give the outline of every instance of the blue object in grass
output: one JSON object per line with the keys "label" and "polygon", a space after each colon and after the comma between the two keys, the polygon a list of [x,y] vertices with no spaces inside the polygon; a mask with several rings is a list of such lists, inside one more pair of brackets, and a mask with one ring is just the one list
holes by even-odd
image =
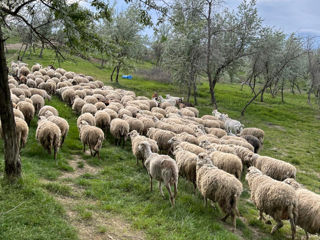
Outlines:
{"label": "blue object in grass", "polygon": [[132,75],[122,75],[122,78],[125,79],[130,79],[131,80],[132,79]]}

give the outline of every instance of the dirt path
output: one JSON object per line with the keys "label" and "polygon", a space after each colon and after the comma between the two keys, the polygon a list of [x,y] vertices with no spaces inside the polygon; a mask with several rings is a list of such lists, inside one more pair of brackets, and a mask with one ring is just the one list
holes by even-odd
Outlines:
{"label": "dirt path", "polygon": [[67,196],[55,194],[53,195],[63,206],[66,212],[68,218],[68,222],[78,231],[78,236],[80,240],[120,240],[133,239],[142,240],[146,238],[144,233],[136,230],[124,219],[120,216],[115,215],[107,211],[103,211],[99,208],[100,202],[89,198],[85,197],[84,193],[84,189],[74,183],[73,180],[82,175],[88,173],[93,175],[98,174],[100,169],[90,166],[78,156],[74,156],[73,160],[69,161],[69,165],[75,170],[72,172],[66,172],[55,181],[41,180],[43,184],[57,183],[69,186],[72,190],[70,195]]}

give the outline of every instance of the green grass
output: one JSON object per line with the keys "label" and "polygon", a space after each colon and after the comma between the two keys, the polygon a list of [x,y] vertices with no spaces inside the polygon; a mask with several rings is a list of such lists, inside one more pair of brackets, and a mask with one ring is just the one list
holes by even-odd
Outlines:
{"label": "green grass", "polygon": [[[65,143],[58,156],[59,162],[57,167],[54,162],[53,157],[48,155],[40,146],[35,139],[36,119],[32,120],[27,146],[22,152],[24,179],[20,187],[11,189],[4,185],[0,189],[3,193],[0,198],[0,212],[6,212],[20,203],[19,199],[30,199],[26,203],[9,213],[12,217],[2,220],[0,214],[0,224],[5,224],[3,239],[13,239],[13,233],[18,232],[29,237],[37,229],[41,229],[40,233],[47,234],[46,239],[55,238],[56,232],[47,229],[39,220],[31,226],[27,225],[29,215],[23,212],[16,216],[21,211],[36,208],[40,210],[34,212],[33,217],[39,219],[46,215],[54,225],[61,228],[59,239],[71,239],[76,238],[74,229],[65,223],[65,215],[61,206],[53,200],[50,194],[68,196],[72,195],[70,188],[64,182],[45,184],[39,183],[38,179],[56,180],[64,172],[73,170],[67,163],[75,155],[80,155],[87,163],[100,169],[99,174],[85,174],[71,181],[78,186],[84,189],[83,198],[93,199],[99,203],[95,210],[103,212],[109,212],[122,215],[136,228],[146,233],[148,239],[239,239],[236,235],[230,232],[219,220],[223,215],[218,208],[203,207],[202,200],[199,194],[194,195],[190,184],[183,179],[179,178],[179,192],[175,208],[171,208],[166,192],[166,199],[162,198],[157,188],[153,192],[149,192],[149,179],[144,168],[136,165],[129,142],[124,149],[114,147],[112,139],[108,138],[105,142],[101,151],[102,160],[98,160],[82,153],[76,125],[76,115],[63,103],[58,98],[54,97],[48,104],[57,108],[61,116],[67,119],[70,125],[70,131]],[[305,95],[297,95],[285,94],[285,103],[281,103],[281,99],[272,97],[266,94],[264,103],[256,102],[249,107],[244,117],[240,116],[241,109],[250,98],[251,94],[247,88],[242,91],[238,85],[221,83],[217,85],[216,92],[219,110],[227,113],[233,118],[238,119],[248,127],[260,127],[266,132],[264,147],[261,154],[281,159],[294,164],[298,169],[297,179],[308,188],[319,193],[320,167],[318,160],[320,156],[319,139],[320,127],[318,107],[307,105],[307,99]],[[100,69],[97,65],[77,58],[77,62],[70,60],[61,63],[61,67],[67,70],[90,75],[113,86],[134,90],[137,94],[150,97],[154,91],[164,95],[168,93],[176,95],[184,94],[175,86],[147,80],[135,75],[133,80],[120,79],[120,84],[110,83],[109,79],[111,68]],[[252,203],[248,201],[250,194],[246,183],[243,178],[244,189],[239,206],[240,211],[245,220],[237,220],[238,229],[244,239],[255,239],[254,231],[261,232],[261,239],[290,239],[290,230],[288,224],[272,237],[269,233],[272,227],[257,221],[258,213]],[[212,108],[209,103],[208,83],[204,82],[199,87],[199,109],[201,114],[211,114]],[[40,59],[35,56],[24,60],[31,65],[37,61],[43,65],[54,64],[57,68],[57,63],[54,59],[54,55],[50,51],[45,51],[44,59]],[[82,220],[89,220],[93,217],[89,207],[85,205],[80,205],[75,208]],[[97,226],[97,232],[106,232],[105,228]],[[78,161],[78,168],[84,168],[84,162]],[[3,150],[0,148],[0,159],[3,159]],[[0,170],[3,171],[3,161],[0,162]],[[299,230],[298,236],[302,236],[303,232]],[[50,201],[50,207],[44,203]],[[137,67],[144,67],[140,63]],[[230,226],[230,220],[226,226]]]}

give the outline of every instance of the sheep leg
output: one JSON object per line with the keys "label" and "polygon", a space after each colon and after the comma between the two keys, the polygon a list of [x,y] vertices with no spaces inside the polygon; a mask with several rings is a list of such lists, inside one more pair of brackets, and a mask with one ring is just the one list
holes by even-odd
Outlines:
{"label": "sheep leg", "polygon": [[99,161],[100,159],[100,152],[98,150],[96,153],[98,157]]}
{"label": "sheep leg", "polygon": [[292,234],[292,240],[296,239],[295,238],[296,230],[296,226],[294,220],[293,216],[292,218],[291,216],[289,222],[290,220],[290,222]]}
{"label": "sheep leg", "polygon": [[174,186],[174,200],[176,198],[177,194],[178,190],[177,192],[177,184],[175,181]]}
{"label": "sheep leg", "polygon": [[171,189],[169,185],[169,183],[168,183],[165,185],[169,193],[171,205],[173,207],[175,204],[174,197],[172,195]]}
{"label": "sheep leg", "polygon": [[152,176],[150,175],[149,174],[150,178],[150,191],[154,190],[153,189],[152,184]]}
{"label": "sheep leg", "polygon": [[159,189],[161,194],[163,198],[165,198],[162,188],[161,181],[159,181]]}
{"label": "sheep leg", "polygon": [[204,197],[204,207],[207,207],[207,199],[208,198]]}
{"label": "sheep leg", "polygon": [[225,222],[228,217],[230,216],[230,212],[228,212],[222,219],[221,217],[221,221]]}
{"label": "sheep leg", "polygon": [[193,193],[196,194],[196,192],[197,186],[195,182],[193,182],[193,188],[194,186]]}
{"label": "sheep leg", "polygon": [[281,220],[277,219],[276,220],[277,224],[272,228],[271,234],[273,234],[279,229],[283,226],[283,222]]}
{"label": "sheep leg", "polygon": [[85,152],[86,151],[85,146],[87,144],[83,143],[83,152]]}

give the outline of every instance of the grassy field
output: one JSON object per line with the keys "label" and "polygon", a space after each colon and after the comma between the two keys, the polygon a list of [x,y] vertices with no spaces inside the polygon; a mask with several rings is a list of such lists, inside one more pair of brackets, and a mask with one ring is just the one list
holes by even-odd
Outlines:
{"label": "grassy field", "polygon": [[[0,239],[79,239],[79,230],[70,224],[70,218],[59,198],[64,197],[72,198],[96,203],[90,207],[83,203],[77,203],[74,210],[81,223],[90,225],[97,214],[109,213],[123,217],[135,229],[144,233],[147,239],[272,239],[277,240],[290,238],[290,230],[288,224],[272,237],[269,233],[272,227],[261,223],[257,220],[258,213],[250,201],[246,183],[243,178],[244,189],[239,207],[242,218],[237,220],[238,230],[234,233],[230,232],[231,226],[229,220],[225,225],[219,220],[223,215],[218,208],[203,207],[202,200],[199,194],[193,194],[191,185],[183,179],[179,178],[179,192],[175,208],[171,208],[168,199],[163,200],[157,189],[152,192],[149,191],[149,179],[144,169],[136,165],[129,142],[125,149],[115,147],[110,136],[106,139],[101,152],[102,160],[94,159],[82,153],[76,125],[76,116],[69,107],[55,97],[47,103],[57,108],[61,116],[67,119],[70,125],[70,131],[66,141],[58,156],[60,163],[56,166],[52,157],[48,155],[35,140],[36,118],[32,121],[27,146],[22,152],[23,174],[23,181],[10,189],[4,182],[0,188]],[[261,154],[281,159],[294,164],[298,169],[297,179],[308,188],[320,194],[320,150],[319,146],[320,116],[318,109],[307,104],[306,96],[286,94],[284,103],[278,98],[272,98],[266,94],[264,103],[254,103],[248,109],[244,117],[240,117],[240,110],[251,96],[248,88],[241,91],[239,85],[225,84],[218,84],[216,91],[219,110],[227,113],[233,118],[239,119],[245,126],[262,128],[266,134],[264,146]],[[64,61],[60,66],[67,70],[94,76],[96,78],[116,87],[134,90],[137,94],[150,97],[155,90],[162,95],[169,93],[177,96],[182,94],[176,86],[150,81],[134,75],[134,80],[120,79],[120,84],[109,83],[110,69],[100,69],[98,65],[79,59]],[[79,157],[78,168],[82,168],[84,163],[98,169],[97,173],[87,173],[63,182],[60,178],[63,174],[75,172],[69,163],[75,156]],[[211,114],[212,109],[209,103],[208,83],[202,83],[199,87],[199,109],[201,114]],[[52,64],[58,66],[52,54],[46,50],[43,60],[33,56],[24,60],[31,65],[38,62],[44,65]],[[108,228],[100,227],[95,231],[102,236],[108,232]],[[0,147],[0,172],[3,173],[3,151]],[[75,195],[70,184],[82,189],[79,195]],[[15,55],[13,50],[9,55],[9,59]],[[298,235],[302,236],[303,232],[299,230]],[[141,63],[136,67],[144,67]]]}

